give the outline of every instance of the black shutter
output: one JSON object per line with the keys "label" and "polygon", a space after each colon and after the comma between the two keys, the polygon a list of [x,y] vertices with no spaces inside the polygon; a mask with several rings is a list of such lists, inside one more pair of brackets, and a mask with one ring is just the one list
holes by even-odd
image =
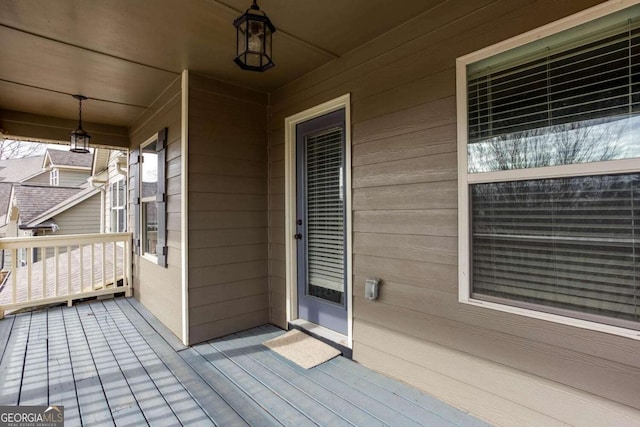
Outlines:
{"label": "black shutter", "polygon": [[167,144],[168,128],[165,128],[158,132],[158,137],[156,147],[158,165],[157,182],[157,191],[156,196],[158,221],[157,242],[156,250],[157,254],[157,264],[167,268],[167,228],[166,224],[167,208],[166,183],[166,148]]}
{"label": "black shutter", "polygon": [[131,228],[133,232],[133,252],[137,255],[141,255],[140,244],[140,217],[141,213],[140,196],[141,193],[140,188],[140,150],[134,150],[130,152],[129,167],[129,174],[131,193],[131,204],[133,211],[133,225]]}

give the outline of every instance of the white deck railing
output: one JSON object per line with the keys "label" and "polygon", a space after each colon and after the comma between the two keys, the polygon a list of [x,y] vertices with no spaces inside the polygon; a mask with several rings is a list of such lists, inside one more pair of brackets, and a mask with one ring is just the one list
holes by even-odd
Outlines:
{"label": "white deck railing", "polygon": [[131,296],[131,233],[111,233],[14,238],[0,238],[0,249],[10,256],[10,264],[5,271],[5,278],[0,284],[0,320],[6,311],[55,303],[66,302],[70,306],[74,300],[97,296],[124,292],[126,296]]}

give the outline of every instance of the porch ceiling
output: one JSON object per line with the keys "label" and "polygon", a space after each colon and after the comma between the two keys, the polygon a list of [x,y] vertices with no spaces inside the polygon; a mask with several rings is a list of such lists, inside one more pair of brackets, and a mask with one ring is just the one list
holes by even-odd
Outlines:
{"label": "porch ceiling", "polygon": [[334,59],[426,11],[445,0],[406,0],[399,2],[388,0],[260,0],[259,4],[278,28],[274,36],[274,59],[276,67],[264,73],[243,72],[234,64],[235,32],[231,22],[250,5],[250,0],[107,0],[96,1],[76,0],[46,1],[38,0],[4,0],[0,9],[0,108],[63,118],[76,118],[78,105],[69,95],[77,92],[92,98],[82,113],[87,121],[128,127],[183,70],[187,69],[242,86],[265,92],[275,89]]}

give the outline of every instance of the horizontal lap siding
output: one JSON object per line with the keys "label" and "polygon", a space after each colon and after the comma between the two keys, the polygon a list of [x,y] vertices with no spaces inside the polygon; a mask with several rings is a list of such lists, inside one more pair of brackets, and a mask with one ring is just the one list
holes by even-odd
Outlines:
{"label": "horizontal lap siding", "polygon": [[[354,358],[381,371],[414,384],[443,399],[499,423],[541,424],[553,419],[572,424],[576,412],[585,411],[583,420],[627,422],[640,406],[640,341],[594,332],[465,305],[457,303],[457,196],[455,58],[595,5],[597,0],[562,2],[548,0],[515,2],[486,0],[452,3],[444,2],[423,15],[327,65],[277,90],[271,96],[269,131],[269,269],[271,300],[271,322],[286,327],[285,252],[284,217],[284,118],[343,94],[352,93],[352,131],[354,314]],[[489,380],[489,375],[476,375],[461,364],[468,363],[497,374],[526,391],[528,386],[537,393],[514,393],[511,385]],[[379,301],[364,301],[364,280],[369,277],[383,278]]]}
{"label": "horizontal lap siding", "polygon": [[[134,255],[134,296],[178,337],[182,338],[182,284],[181,273],[182,269],[181,256],[181,205],[180,186],[174,183],[180,180],[181,132],[181,80],[179,76],[154,103],[148,111],[139,118],[131,129],[131,149],[135,150],[143,143],[165,127],[169,129],[166,161],[167,165],[167,225],[168,267],[164,268],[149,260]],[[132,230],[134,218],[132,208],[128,214],[129,230]],[[128,183],[129,201],[134,188],[130,178]]]}
{"label": "horizontal lap siding", "polygon": [[[262,324],[268,322],[267,192],[266,96],[228,85],[193,74],[190,77],[189,109],[189,293],[190,342],[195,343]],[[252,121],[248,127],[247,117]]]}
{"label": "horizontal lap siding", "polygon": [[58,235],[63,234],[81,234],[100,233],[100,221],[101,195],[98,191],[98,193],[81,202],[67,210],[57,215],[53,218],[53,222],[59,227],[54,234]]}
{"label": "horizontal lap siding", "polygon": [[82,171],[75,171],[71,170],[59,169],[59,181],[58,185],[64,187],[79,187],[87,182],[90,175],[90,170]]}

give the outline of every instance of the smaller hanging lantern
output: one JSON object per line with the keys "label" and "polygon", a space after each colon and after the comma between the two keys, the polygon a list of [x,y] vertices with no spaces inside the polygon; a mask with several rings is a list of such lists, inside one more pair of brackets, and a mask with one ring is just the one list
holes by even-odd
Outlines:
{"label": "smaller hanging lantern", "polygon": [[70,151],[77,153],[89,153],[89,144],[91,137],[82,127],[82,101],[87,99],[87,97],[80,95],[72,95],[74,98],[79,100],[79,117],[78,128],[71,133]]}
{"label": "smaller hanging lantern", "polygon": [[236,57],[233,61],[244,70],[257,71],[264,71],[274,66],[272,58],[272,35],[276,30],[270,20],[265,13],[261,11],[256,2],[258,0],[253,0],[253,3],[247,11],[233,22],[237,32],[237,46]]}

